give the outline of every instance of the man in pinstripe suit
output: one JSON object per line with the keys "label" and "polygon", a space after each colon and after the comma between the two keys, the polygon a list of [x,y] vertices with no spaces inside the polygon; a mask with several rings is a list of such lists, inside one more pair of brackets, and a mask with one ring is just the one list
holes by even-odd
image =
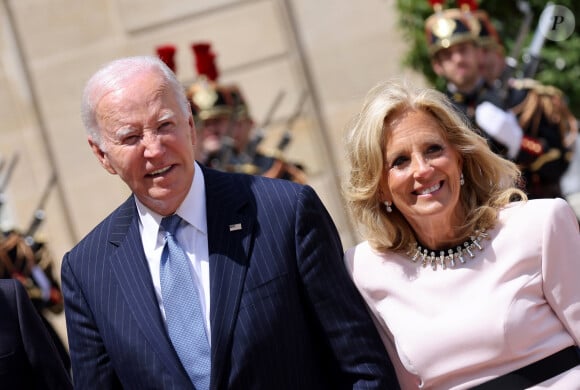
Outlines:
{"label": "man in pinstripe suit", "polygon": [[133,57],[114,61],[97,72],[88,82],[83,96],[83,118],[92,150],[107,171],[120,177],[134,193],[63,258],[62,280],[74,382],[77,389],[181,389],[194,388],[175,351],[166,328],[163,296],[161,292],[159,266],[163,243],[159,230],[161,218],[175,213],[188,223],[176,235],[191,261],[191,270],[199,294],[211,351],[211,389],[398,389],[390,362],[363,303],[344,268],[340,241],[333,222],[312,188],[287,181],[220,172],[203,167],[194,161],[195,127],[187,100],[173,73],[156,57]]}

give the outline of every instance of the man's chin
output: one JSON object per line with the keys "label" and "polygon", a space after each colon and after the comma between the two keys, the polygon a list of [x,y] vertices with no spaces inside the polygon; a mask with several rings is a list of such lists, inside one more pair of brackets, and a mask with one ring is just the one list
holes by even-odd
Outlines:
{"label": "man's chin", "polygon": [[163,191],[153,191],[146,196],[139,199],[145,206],[158,214],[163,215],[168,215],[172,213],[176,210],[180,203],[180,201],[174,197],[170,197],[169,194]]}

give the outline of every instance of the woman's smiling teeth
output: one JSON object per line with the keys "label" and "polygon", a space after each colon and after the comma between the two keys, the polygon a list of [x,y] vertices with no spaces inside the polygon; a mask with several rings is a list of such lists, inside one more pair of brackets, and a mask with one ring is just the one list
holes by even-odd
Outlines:
{"label": "woman's smiling teeth", "polygon": [[150,173],[149,172],[149,176],[154,176],[165,173],[166,172],[171,168],[171,166],[167,166],[167,167],[154,171]]}
{"label": "woman's smiling teeth", "polygon": [[429,194],[440,189],[441,186],[441,182],[440,182],[428,188],[420,191],[416,191],[417,194],[420,195],[424,195]]}

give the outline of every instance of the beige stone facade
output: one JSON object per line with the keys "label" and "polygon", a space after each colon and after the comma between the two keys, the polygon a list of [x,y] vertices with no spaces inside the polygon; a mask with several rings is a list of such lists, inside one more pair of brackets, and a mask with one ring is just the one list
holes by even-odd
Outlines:
{"label": "beige stone facade", "polygon": [[[395,76],[405,76],[421,81],[420,77],[404,70],[399,62],[405,45],[396,27],[396,12],[393,0],[350,1],[345,0],[0,0],[0,156],[6,169],[12,159],[17,156],[13,177],[5,191],[7,199],[2,211],[3,228],[26,229],[51,175],[56,175],[57,181],[46,203],[46,218],[38,234],[47,241],[59,271],[62,255],[130,194],[119,179],[105,172],[91,153],[79,117],[80,94],[85,81],[103,63],[120,56],[154,54],[156,46],[169,43],[177,46],[177,75],[186,84],[196,77],[190,44],[206,40],[212,43],[223,82],[235,82],[240,86],[258,123],[263,119],[276,96],[283,92],[284,98],[267,133],[266,148],[275,145],[285,129],[285,122],[294,111],[302,92],[308,95],[300,117],[292,129],[293,139],[285,154],[288,158],[301,163],[307,168],[310,182],[329,209],[338,227],[345,247],[355,244],[357,235],[343,209],[339,192],[340,179],[345,168],[342,140],[346,124],[359,107],[366,91],[380,80]],[[54,318],[65,337],[62,315]]]}

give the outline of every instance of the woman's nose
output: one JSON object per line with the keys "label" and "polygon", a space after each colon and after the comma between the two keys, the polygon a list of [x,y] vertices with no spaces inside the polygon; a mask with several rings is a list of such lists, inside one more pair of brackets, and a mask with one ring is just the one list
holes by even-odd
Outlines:
{"label": "woman's nose", "polygon": [[429,173],[432,168],[428,161],[422,157],[415,157],[413,160],[413,171],[415,176],[422,176],[426,174],[427,173]]}

